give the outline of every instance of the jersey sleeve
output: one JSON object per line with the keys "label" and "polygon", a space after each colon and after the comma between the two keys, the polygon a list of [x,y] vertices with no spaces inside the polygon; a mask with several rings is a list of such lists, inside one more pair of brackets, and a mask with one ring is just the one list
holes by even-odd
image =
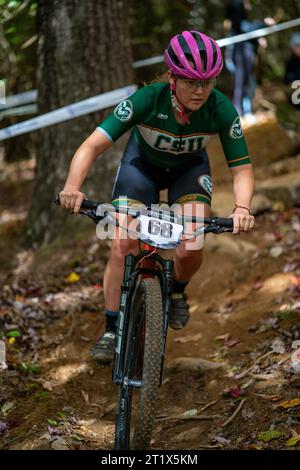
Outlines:
{"label": "jersey sleeve", "polygon": [[114,142],[122,135],[136,124],[144,122],[152,111],[153,107],[153,101],[155,98],[155,92],[151,86],[145,86],[137,91],[126,99],[119,103],[113,111],[96,127],[101,132],[110,140]]}
{"label": "jersey sleeve", "polygon": [[219,131],[219,135],[227,163],[229,167],[234,167],[251,163],[247,146],[243,133],[239,116],[235,108],[229,99],[223,95],[223,99],[219,101],[217,111],[217,118]]}

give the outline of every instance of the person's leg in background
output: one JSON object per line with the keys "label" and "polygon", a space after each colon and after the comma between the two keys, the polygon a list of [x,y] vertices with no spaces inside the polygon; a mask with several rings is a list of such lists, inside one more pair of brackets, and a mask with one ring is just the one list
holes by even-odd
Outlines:
{"label": "person's leg in background", "polygon": [[244,93],[245,73],[244,48],[243,43],[234,45],[233,57],[233,61],[235,66],[235,71],[233,77],[233,97],[232,101],[240,116],[244,115],[243,114],[243,97]]}
{"label": "person's leg in background", "polygon": [[244,61],[245,79],[243,99],[243,113],[246,117],[250,118],[253,114],[253,101],[256,87],[255,66],[256,55],[254,46],[250,42],[246,42],[244,46]]}

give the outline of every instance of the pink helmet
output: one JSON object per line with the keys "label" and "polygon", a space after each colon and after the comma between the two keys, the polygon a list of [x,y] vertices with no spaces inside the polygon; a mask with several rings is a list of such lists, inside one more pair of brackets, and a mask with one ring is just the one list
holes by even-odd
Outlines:
{"label": "pink helmet", "polygon": [[200,79],[205,80],[217,77],[221,72],[223,65],[222,53],[216,41],[210,37],[198,31],[185,31],[173,37],[172,37],[168,46],[164,54],[166,64],[172,73],[175,75],[192,79]]}

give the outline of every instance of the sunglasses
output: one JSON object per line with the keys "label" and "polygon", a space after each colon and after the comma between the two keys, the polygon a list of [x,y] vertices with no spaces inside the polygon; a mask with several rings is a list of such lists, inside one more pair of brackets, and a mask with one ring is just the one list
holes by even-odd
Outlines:
{"label": "sunglasses", "polygon": [[180,80],[183,85],[188,89],[192,91],[194,91],[198,89],[198,88],[207,89],[211,88],[216,85],[216,80],[215,78],[207,80],[198,80],[188,79],[178,76],[174,76],[177,77],[175,78]]}

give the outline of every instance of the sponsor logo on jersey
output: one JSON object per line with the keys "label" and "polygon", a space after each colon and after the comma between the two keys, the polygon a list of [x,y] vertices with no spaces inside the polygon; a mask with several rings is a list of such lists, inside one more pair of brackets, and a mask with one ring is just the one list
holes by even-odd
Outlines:
{"label": "sponsor logo on jersey", "polygon": [[143,140],[151,147],[156,150],[164,152],[172,153],[176,155],[187,153],[195,153],[199,150],[207,145],[207,143],[211,137],[211,134],[207,135],[201,134],[195,134],[182,138],[161,132],[161,131],[148,127],[144,125],[137,125],[137,127]]}
{"label": "sponsor logo on jersey", "polygon": [[230,129],[229,134],[232,139],[238,139],[243,137],[243,132],[241,127],[240,118],[237,116],[234,121]]}
{"label": "sponsor logo on jersey", "polygon": [[199,177],[198,180],[199,185],[211,196],[212,194],[212,180],[210,176],[208,175],[203,175]]}
{"label": "sponsor logo on jersey", "polygon": [[130,100],[125,100],[122,102],[115,108],[114,113],[115,117],[122,121],[128,121],[132,118],[133,114],[133,109],[132,104]]}
{"label": "sponsor logo on jersey", "polygon": [[168,119],[168,115],[162,114],[163,113],[158,113],[157,117],[161,119]]}

